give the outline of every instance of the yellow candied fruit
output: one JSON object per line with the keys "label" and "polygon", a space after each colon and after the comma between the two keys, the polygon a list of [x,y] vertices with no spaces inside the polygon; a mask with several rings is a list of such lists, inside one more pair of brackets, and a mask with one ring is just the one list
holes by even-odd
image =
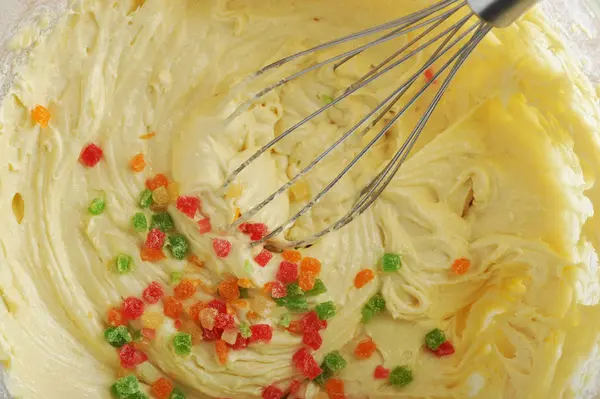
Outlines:
{"label": "yellow candied fruit", "polygon": [[176,202],[178,197],[179,197],[180,192],[180,188],[179,183],[175,182],[170,182],[167,188],[169,196],[171,202]]}
{"label": "yellow candied fruit", "polygon": [[48,127],[49,121],[51,119],[51,115],[49,110],[44,107],[40,105],[38,105],[31,111],[32,119],[42,127],[44,128]]}
{"label": "yellow candied fruit", "polygon": [[269,315],[274,304],[274,302],[264,296],[260,295],[257,295],[250,300],[250,306],[253,311],[264,317],[265,316]]}
{"label": "yellow candied fruit", "polygon": [[164,315],[160,313],[156,312],[146,312],[141,316],[141,320],[143,325],[143,327],[147,328],[156,329],[163,323],[164,319]]}
{"label": "yellow candied fruit", "polygon": [[305,180],[300,180],[290,187],[290,199],[294,201],[301,201],[309,199],[310,195],[310,190],[308,184]]}
{"label": "yellow candied fruit", "polygon": [[225,198],[235,198],[241,196],[241,195],[243,191],[243,186],[239,183],[231,183],[228,188],[225,195]]}
{"label": "yellow candied fruit", "polygon": [[169,203],[170,199],[170,198],[167,187],[162,186],[157,188],[152,192],[152,196],[154,203],[158,206],[165,206]]}

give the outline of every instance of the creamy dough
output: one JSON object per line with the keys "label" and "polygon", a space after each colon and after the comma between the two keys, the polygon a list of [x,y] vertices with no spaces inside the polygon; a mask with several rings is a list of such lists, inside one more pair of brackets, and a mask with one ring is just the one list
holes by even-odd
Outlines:
{"label": "creamy dough", "polygon": [[[201,236],[193,222],[171,208],[176,224],[190,239],[193,252],[207,263],[203,271],[172,259],[153,264],[141,261],[138,248],[144,237],[133,232],[129,222],[146,177],[165,172],[188,195],[201,195],[215,227],[226,227],[237,207],[246,211],[290,178],[425,60],[410,62],[399,76],[370,86],[284,140],[240,176],[242,196],[226,199],[216,193],[229,172],[270,139],[323,104],[323,96],[335,96],[400,42],[361,57],[336,71],[322,70],[272,93],[225,127],[222,119],[253,90],[235,85],[263,65],[318,42],[380,23],[425,6],[428,1],[390,0],[360,1],[148,0],[138,9],[128,1],[83,0],[37,45],[2,105],[0,117],[0,295],[0,354],[8,371],[10,391],[19,398],[105,398],[120,369],[115,351],[103,339],[106,311],[127,296],[136,295],[152,280],[167,282],[172,270],[215,284],[226,272],[250,278],[259,286],[274,279],[276,261],[247,275],[243,264],[253,256],[240,233],[231,237],[235,248],[225,261],[214,257],[209,236]],[[302,253],[321,259],[327,292],[315,301],[334,300],[339,311],[327,328],[317,360],[332,350],[341,350],[350,364],[341,374],[350,398],[559,398],[584,397],[594,392],[600,368],[600,278],[597,265],[599,188],[594,183],[599,167],[600,114],[595,94],[540,14],[534,11],[510,28],[489,34],[460,72],[424,132],[413,153],[378,202],[346,228],[327,236]],[[138,374],[146,385],[166,374],[192,398],[220,397],[241,398],[259,397],[262,387],[296,376],[290,357],[300,346],[300,338],[277,328],[272,342],[232,353],[227,366],[218,364],[212,344],[202,343],[185,360],[172,352],[173,322],[162,325]],[[303,237],[333,222],[347,210],[357,193],[405,139],[433,94],[426,95],[340,186],[288,232],[288,237]],[[360,143],[354,142],[307,177],[300,186],[313,195],[356,153]],[[404,266],[397,274],[381,274],[359,291],[353,287],[353,277],[362,268],[376,268],[383,252],[401,252]],[[275,229],[305,202],[303,195],[282,196],[255,218]],[[412,366],[415,381],[403,389],[392,388],[370,376],[376,364]],[[445,330],[456,347],[456,354],[439,360],[422,349],[423,335],[435,326]],[[378,290],[386,297],[388,312],[365,326],[359,322],[361,306]],[[100,165],[88,170],[76,162],[81,148],[90,141],[102,145],[105,156]],[[371,335],[380,349],[371,359],[359,361],[351,355],[358,338]],[[133,255],[136,269],[123,277],[106,268],[118,252]],[[42,129],[31,121],[30,112],[39,103],[53,113],[49,128]],[[93,218],[86,212],[90,200],[104,194],[108,204],[105,214]],[[473,267],[462,277],[448,272],[454,258],[471,258]],[[127,165],[132,156],[143,151],[150,166],[142,173],[133,173]],[[25,213],[20,225],[14,215],[20,192]],[[283,310],[273,309],[266,322],[275,324]],[[319,389],[311,384],[305,396],[311,398]],[[156,131],[154,139],[142,140],[138,136]],[[305,61],[307,65],[327,55],[321,53]],[[467,213],[462,212],[472,193],[474,200]]]}

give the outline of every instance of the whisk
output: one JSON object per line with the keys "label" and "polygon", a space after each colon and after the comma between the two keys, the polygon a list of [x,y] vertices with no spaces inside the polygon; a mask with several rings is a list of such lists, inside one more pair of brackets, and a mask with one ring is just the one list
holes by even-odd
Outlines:
{"label": "whisk", "polygon": [[[263,89],[239,107],[229,116],[229,120],[235,118],[261,97],[283,85],[319,68],[332,65],[335,70],[354,57],[371,48],[412,32],[421,32],[351,85],[338,97],[290,127],[261,148],[230,174],[224,184],[224,188],[231,184],[241,172],[260,156],[302,126],[342,101],[354,93],[415,56],[428,47],[437,45],[431,56],[408,80],[403,82],[386,98],[342,135],[296,175],[257,205],[243,213],[230,227],[235,228],[255,215],[278,196],[287,190],[346,140],[362,128],[361,134],[365,134],[383,118],[421,76],[437,61],[444,57],[448,59],[405,104],[343,169],[340,173],[288,220],[260,240],[253,242],[253,247],[267,242],[272,250],[294,247],[306,247],[329,232],[340,229],[366,210],[386,188],[405,160],[452,80],[466,60],[488,32],[494,27],[502,28],[511,24],[537,2],[537,0],[441,0],[430,6],[407,16],[330,41],[279,60],[255,72],[249,79],[253,79],[302,57],[371,35],[384,34],[371,41],[317,63],[290,75]],[[289,228],[303,215],[316,205],[349,171],[423,94],[446,71],[448,72],[431,102],[408,137],[378,175],[364,187],[350,210],[334,223],[307,238],[283,243],[271,239]],[[462,15],[466,11],[466,15],[447,26],[451,17]]]}

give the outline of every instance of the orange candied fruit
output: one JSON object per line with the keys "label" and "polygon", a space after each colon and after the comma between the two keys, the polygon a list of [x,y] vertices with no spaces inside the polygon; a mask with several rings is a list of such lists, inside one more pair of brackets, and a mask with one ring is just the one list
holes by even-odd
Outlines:
{"label": "orange candied fruit", "polygon": [[363,340],[358,343],[354,351],[355,356],[360,359],[367,359],[371,357],[377,348],[376,345],[370,337]]}
{"label": "orange candied fruit", "polygon": [[183,279],[174,289],[174,296],[178,299],[183,300],[191,298],[196,292],[196,286],[192,281],[188,279]]}
{"label": "orange candied fruit", "polygon": [[226,342],[221,339],[220,339],[215,342],[215,349],[219,359],[220,364],[226,364],[228,359],[228,355],[229,349],[226,343]]}
{"label": "orange candied fruit", "polygon": [[300,252],[296,250],[284,250],[282,254],[283,259],[288,261],[290,262],[297,263],[301,261],[302,257]]}
{"label": "orange candied fruit", "polygon": [[135,171],[136,172],[140,172],[144,170],[146,166],[146,164],[144,156],[142,153],[140,153],[136,155],[131,159],[130,164],[131,169]]}
{"label": "orange candied fruit", "polygon": [[193,321],[198,321],[201,310],[205,308],[206,304],[200,301],[192,305],[188,308],[187,309],[187,313],[190,319],[195,320]]}
{"label": "orange candied fruit", "polygon": [[260,318],[259,314],[257,312],[253,311],[249,311],[246,313],[246,317],[250,320],[255,320]]}
{"label": "orange candied fruit", "polygon": [[228,301],[239,299],[240,296],[240,292],[237,280],[237,278],[232,278],[225,280],[220,283],[218,289],[219,295],[224,299]]}
{"label": "orange candied fruit", "polygon": [[315,275],[319,275],[321,268],[321,262],[317,259],[310,257],[306,257],[301,261],[300,268],[301,272],[309,272],[315,274]]}
{"label": "orange candied fruit", "polygon": [[155,262],[160,260],[165,259],[165,255],[162,249],[154,249],[143,246],[141,250],[141,259],[144,261]]}
{"label": "orange candied fruit", "polygon": [[313,289],[316,281],[316,276],[314,273],[308,272],[301,272],[299,276],[298,281],[299,286],[303,291],[307,291]]}
{"label": "orange candied fruit", "polygon": [[249,304],[247,300],[243,299],[237,299],[232,301],[231,300],[231,305],[237,308],[243,309],[244,308],[248,308],[249,306]]}
{"label": "orange candied fruit", "polygon": [[160,378],[154,382],[151,386],[151,392],[154,398],[159,399],[168,399],[173,391],[173,386],[170,381],[164,378]]}
{"label": "orange candied fruit", "polygon": [[140,136],[139,138],[142,139],[148,139],[152,138],[156,136],[156,134],[155,132],[151,132]]}
{"label": "orange candied fruit", "polygon": [[251,280],[246,278],[242,278],[238,280],[238,286],[244,288],[253,288],[254,285],[253,284]]}
{"label": "orange candied fruit", "polygon": [[168,187],[168,180],[166,176],[162,174],[157,174],[157,175],[151,178],[146,181],[146,187],[152,191],[158,188],[159,187]]}
{"label": "orange candied fruit", "polygon": [[198,267],[204,267],[204,262],[199,259],[196,255],[189,255],[187,259],[188,261]]}
{"label": "orange candied fruit", "polygon": [[345,399],[344,386],[344,382],[340,379],[334,378],[330,378],[325,385],[325,389],[330,399]]}
{"label": "orange candied fruit", "polygon": [[291,320],[289,327],[286,329],[290,332],[296,334],[303,334],[303,329],[300,321],[298,320],[293,320],[292,322]]}
{"label": "orange candied fruit", "polygon": [[374,272],[370,269],[364,269],[357,273],[354,280],[354,284],[356,288],[361,288],[374,279]]}
{"label": "orange candied fruit", "polygon": [[109,309],[107,317],[109,325],[115,327],[126,324],[125,323],[124,318],[120,310],[116,308],[113,308]]}
{"label": "orange candied fruit", "polygon": [[40,105],[38,105],[31,111],[32,119],[42,127],[44,128],[48,127],[49,121],[51,119],[51,115],[49,110],[44,107]]}
{"label": "orange candied fruit", "polygon": [[454,273],[460,275],[467,273],[471,266],[471,261],[465,258],[459,258],[461,259],[456,259],[453,263],[451,268]]}
{"label": "orange candied fruit", "polygon": [[164,304],[163,311],[166,316],[175,319],[179,318],[183,310],[183,305],[181,301],[176,298],[172,297],[166,297],[164,300]]}

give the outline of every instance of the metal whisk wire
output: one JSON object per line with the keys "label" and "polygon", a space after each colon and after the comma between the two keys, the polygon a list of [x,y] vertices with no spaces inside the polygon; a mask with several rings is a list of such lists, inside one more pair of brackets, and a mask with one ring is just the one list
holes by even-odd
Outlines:
{"label": "metal whisk wire", "polygon": [[[367,44],[325,60],[287,77],[261,91],[239,107],[229,118],[234,118],[255,101],[274,89],[315,69],[337,61],[336,68],[367,49],[420,28],[428,27],[425,30],[346,89],[344,93],[274,138],[233,171],[226,181],[224,187],[230,184],[253,161],[281,140],[306,123],[342,101],[349,96],[418,54],[425,49],[443,39],[425,63],[412,76],[304,168],[286,183],[260,203],[244,213],[230,227],[235,228],[252,217],[301,178],[357,131],[366,124],[360,134],[364,135],[380,121],[404,95],[424,72],[459,44],[466,40],[423,87],[419,90],[344,168],[334,179],[292,217],[260,240],[253,242],[253,246],[260,245],[286,230],[325,196],[426,91],[440,77],[448,70],[448,74],[428,107],[409,136],[380,173],[362,191],[352,207],[346,214],[323,230],[307,238],[286,243],[284,247],[301,247],[309,245],[322,236],[344,226],[367,209],[386,188],[408,155],[452,80],[467,58],[493,26],[479,20],[458,34],[475,15],[472,11],[439,33],[433,32],[460,10],[468,7],[467,1],[445,0],[415,14],[335,40],[285,58],[267,66],[252,75],[252,79],[302,56],[372,34],[391,29],[392,31]],[[431,34],[429,39],[401,57],[403,53]]]}

